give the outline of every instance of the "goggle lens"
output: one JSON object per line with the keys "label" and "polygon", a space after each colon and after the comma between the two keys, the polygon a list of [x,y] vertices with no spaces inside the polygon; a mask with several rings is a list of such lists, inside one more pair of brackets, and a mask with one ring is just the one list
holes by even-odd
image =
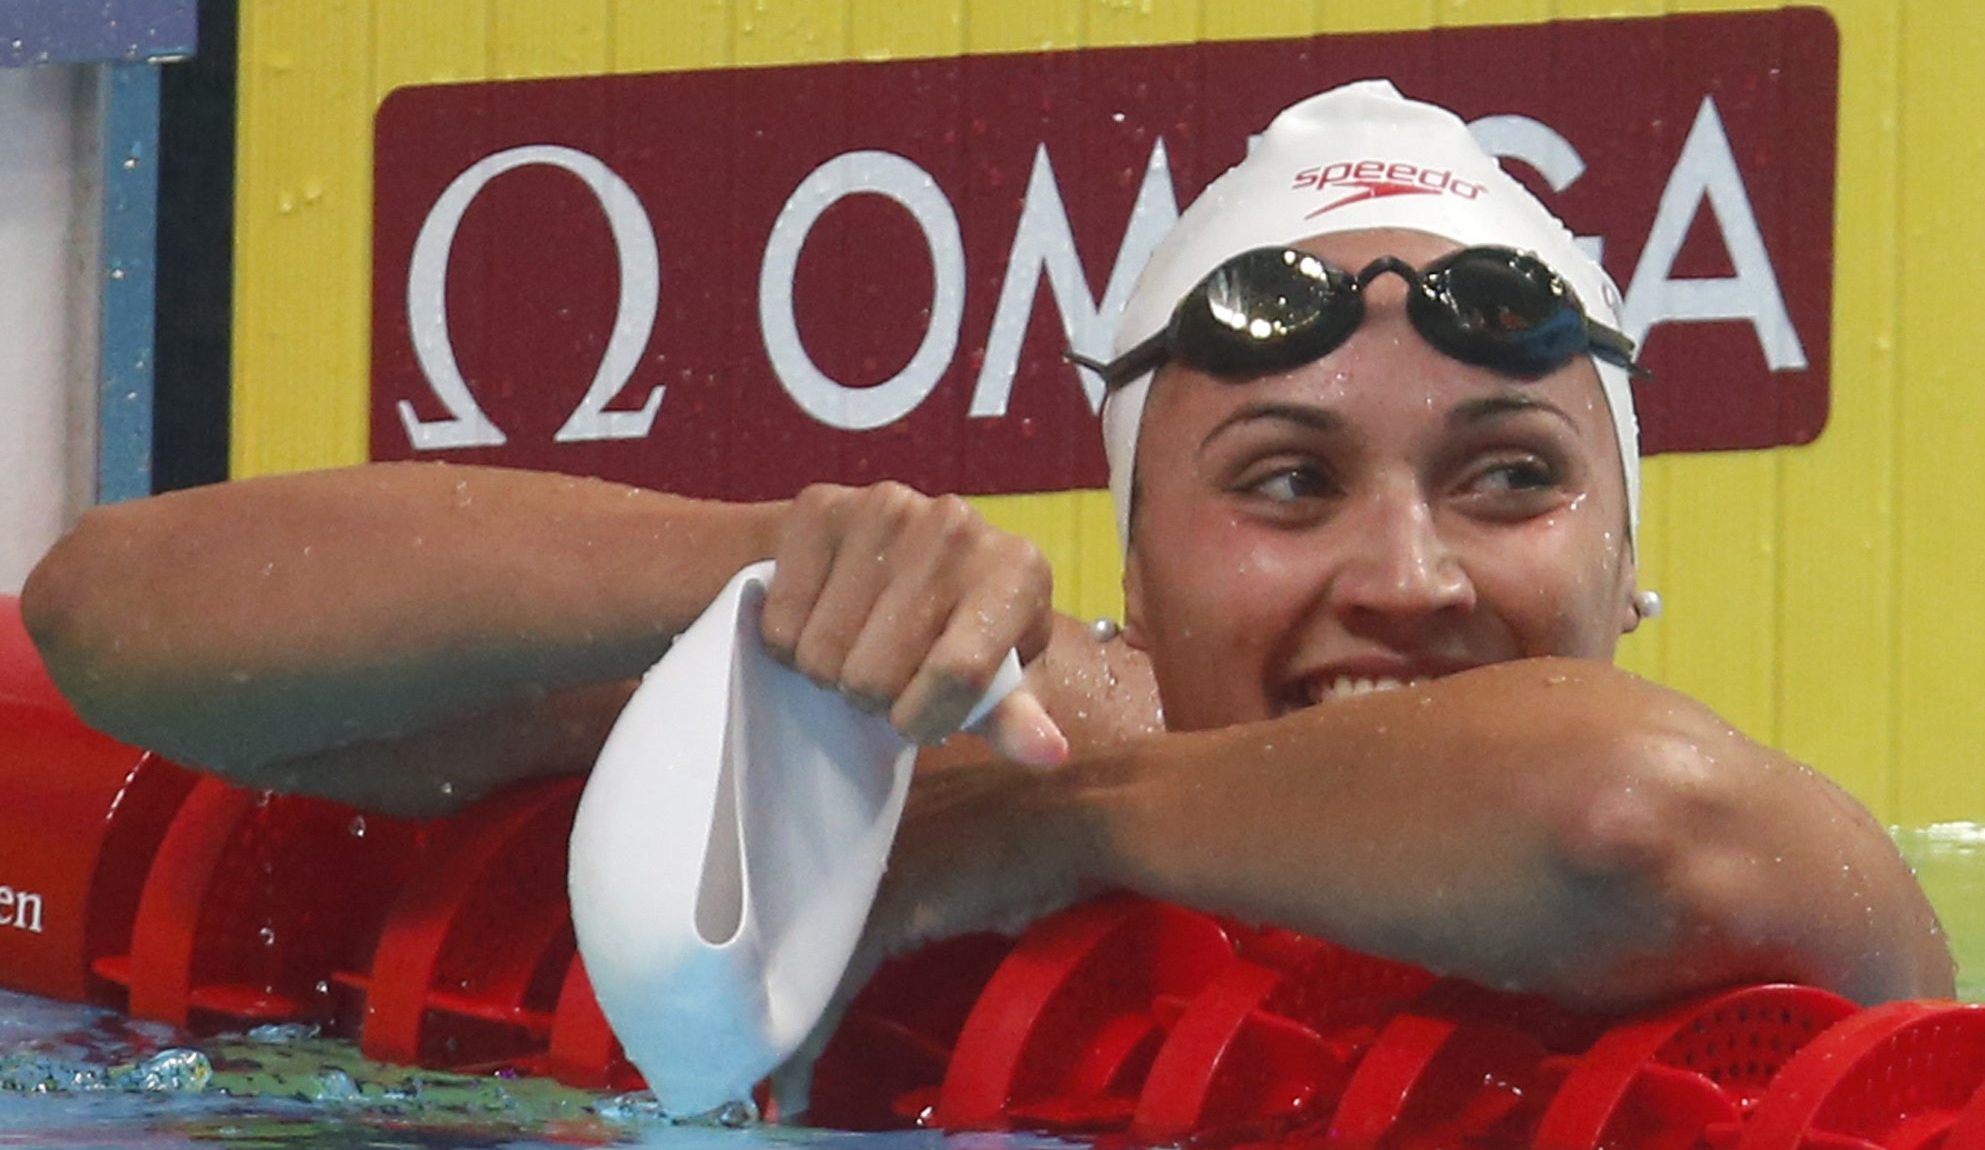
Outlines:
{"label": "goggle lens", "polygon": [[1264,248],[1243,252],[1220,265],[1181,300],[1166,328],[1109,365],[1071,354],[1069,358],[1098,372],[1112,390],[1172,359],[1221,377],[1242,378],[1286,370],[1319,359],[1347,340],[1364,319],[1363,289],[1381,274],[1393,273],[1408,281],[1407,316],[1424,339],[1452,358],[1525,380],[1545,375],[1585,353],[1643,375],[1633,360],[1633,343],[1624,334],[1591,320],[1565,282],[1535,255],[1509,248],[1481,246],[1460,249],[1419,270],[1394,257],[1382,257],[1354,275],[1312,254],[1292,249]]}
{"label": "goggle lens", "polygon": [[1469,248],[1443,258],[1418,275],[1408,298],[1409,318],[1427,339],[1452,357],[1524,378],[1550,373],[1593,345],[1586,335],[1587,319],[1578,303],[1557,275],[1535,257],[1509,249]]}
{"label": "goggle lens", "polygon": [[1217,375],[1254,374],[1296,366],[1318,357],[1317,348],[1343,341],[1363,315],[1356,284],[1344,273],[1315,256],[1292,250],[1256,249],[1227,262],[1204,279],[1175,312],[1168,330],[1168,344],[1190,364]]}

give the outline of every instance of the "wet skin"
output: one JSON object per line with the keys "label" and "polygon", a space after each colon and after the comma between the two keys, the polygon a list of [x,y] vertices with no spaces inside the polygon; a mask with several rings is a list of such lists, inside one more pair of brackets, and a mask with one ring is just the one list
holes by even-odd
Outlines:
{"label": "wet skin", "polygon": [[[1092,892],[1113,888],[1288,927],[1475,980],[1608,1009],[1633,1008],[1734,981],[1795,978],[1870,1001],[1950,993],[1950,961],[1932,912],[1878,824],[1837,788],[1688,699],[1606,665],[1633,616],[1622,482],[1604,400],[1586,363],[1520,386],[1444,358],[1403,321],[1397,280],[1376,282],[1367,325],[1324,361],[1240,386],[1167,370],[1145,420],[1143,481],[1127,578],[1130,651],[1052,613],[1044,560],[961,503],[892,486],[811,489],[789,503],[733,506],[518,470],[396,465],[245,480],[96,510],[43,560],[23,591],[22,612],[52,672],[83,714],[118,736],[258,786],[288,787],[409,814],[439,814],[508,781],[590,764],[629,687],[744,563],[772,555],[781,565],[765,624],[775,651],[920,738],[943,738],[1009,646],[1034,656],[1029,691],[991,747],[960,738],[921,764],[850,985],[880,956],[962,931],[1018,926]],[[1366,234],[1316,245],[1347,267],[1387,253],[1419,265],[1447,248],[1421,236]],[[1306,705],[1347,681],[1430,676],[1438,682],[1329,705]],[[1067,761],[1049,772],[992,761],[989,750],[1036,762]],[[1154,665],[1173,734],[1158,734]]]}
{"label": "wet skin", "polygon": [[[1173,363],[1160,371],[1143,421],[1132,545],[1126,572],[1127,639],[1151,657],[1171,730],[1207,729],[1278,716],[1328,697],[1335,683],[1436,678],[1485,664],[1549,655],[1611,660],[1619,636],[1634,627],[1634,573],[1619,452],[1595,369],[1584,356],[1540,380],[1521,382],[1443,356],[1413,329],[1404,312],[1405,283],[1387,275],[1370,285],[1365,322],[1343,345],[1315,363],[1237,384]],[[1371,231],[1316,238],[1298,246],[1353,270],[1388,254],[1420,267],[1458,245],[1415,231]]]}

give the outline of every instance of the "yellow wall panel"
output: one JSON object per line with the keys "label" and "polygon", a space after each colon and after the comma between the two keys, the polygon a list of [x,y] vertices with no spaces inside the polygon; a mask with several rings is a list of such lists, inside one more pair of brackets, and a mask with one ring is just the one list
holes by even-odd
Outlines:
{"label": "yellow wall panel", "polygon": [[1977,251],[1985,233],[1978,192],[1985,170],[1975,118],[1966,113],[1985,97],[1985,77],[1969,47],[1985,42],[1985,9],[1968,3],[1907,6],[1901,20],[1900,88],[1902,265],[1899,280],[1897,478],[1899,629],[1897,754],[1905,772],[1898,782],[1897,811],[1907,821],[1985,814],[1985,706],[1981,706],[1981,635],[1985,635],[1985,599],[1979,592],[1984,551],[1979,512],[1985,493],[1985,397],[1974,347]]}
{"label": "yellow wall panel", "polygon": [[608,44],[613,11],[607,0],[565,0],[553,7],[539,0],[489,0],[490,72],[494,78],[535,78],[604,72],[609,60]]}
{"label": "yellow wall panel", "polygon": [[1886,1],[1837,5],[1842,54],[1834,300],[1831,409],[1828,428],[1814,445],[1777,454],[1781,470],[1780,624],[1775,665],[1780,679],[1778,745],[1891,811],[1895,810],[1894,714],[1895,596],[1894,454],[1899,236],[1891,226],[1865,226],[1895,219],[1899,198],[1894,112],[1897,88],[1898,10]]}
{"label": "yellow wall panel", "polygon": [[490,13],[485,4],[465,4],[457,0],[407,0],[403,3],[375,6],[372,24],[373,80],[375,99],[382,99],[395,88],[406,85],[487,79],[490,63]]}
{"label": "yellow wall panel", "polygon": [[873,60],[953,56],[964,50],[965,14],[963,0],[926,0],[916,19],[905,19],[904,5],[898,0],[848,0],[850,56],[858,59]]}
{"label": "yellow wall panel", "polygon": [[1344,33],[1395,30],[1432,27],[1437,25],[1435,0],[1389,0],[1385,3],[1371,3],[1366,0],[1317,0],[1317,30],[1329,33]]}
{"label": "yellow wall panel", "polygon": [[1087,26],[1084,41],[1086,46],[1129,46],[1189,42],[1199,38],[1201,6],[1198,0],[1089,0],[1087,6]]}
{"label": "yellow wall panel", "polygon": [[377,98],[372,86],[372,6],[362,0],[263,0],[244,6],[240,30],[243,58],[239,110],[237,306],[234,325],[234,357],[243,377],[269,381],[269,386],[238,389],[233,410],[232,450],[235,473],[306,468],[365,458],[365,394],[348,383],[368,377],[370,119]]}
{"label": "yellow wall panel", "polygon": [[[1706,455],[1670,469],[1663,495],[1668,537],[1673,553],[1660,586],[1666,613],[1654,624],[1663,630],[1663,680],[1696,697],[1714,700],[1718,710],[1737,727],[1767,741],[1776,739],[1775,656],[1777,475],[1775,460],[1763,453]],[[1689,541],[1681,543],[1685,524]]]}
{"label": "yellow wall panel", "polygon": [[666,4],[648,0],[613,0],[613,70],[628,73],[682,70],[724,66],[733,62],[733,42],[736,23],[735,0],[683,0]]}
{"label": "yellow wall panel", "polygon": [[[1671,7],[1667,0],[1555,0],[1553,7],[1555,17],[1561,19],[1593,19],[1664,15]],[[1762,4],[1722,3],[1717,5],[1718,10],[1738,10],[1771,7],[1776,5]]]}
{"label": "yellow wall panel", "polygon": [[[1701,696],[1740,725],[1827,769],[1890,820],[1911,823],[1985,815],[1985,772],[1971,765],[1985,739],[1985,662],[1973,650],[1985,613],[1974,588],[1981,558],[1972,509],[1985,501],[1985,453],[1975,445],[1985,408],[1968,356],[1971,263],[1985,227],[1976,203],[1985,161],[1963,109],[1978,106],[1985,83],[1963,46],[1985,43],[1985,14],[1957,0],[1832,0],[1842,55],[1830,424],[1814,445],[1765,453],[1664,457],[1648,462],[1639,552],[1644,584],[1664,593],[1670,611],[1622,645],[1625,665]],[[1239,6],[1198,0],[495,0],[244,0],[237,248],[235,472],[242,475],[364,459],[369,348],[371,121],[379,102],[400,85],[492,78],[1002,52],[1607,17],[1759,7],[1718,0],[1284,0]],[[1059,603],[1084,616],[1119,612],[1118,545],[1106,495],[1082,493],[978,499],[990,518],[1036,537],[1056,560]]]}
{"label": "yellow wall panel", "polygon": [[1544,22],[1554,17],[1552,0],[1438,0],[1435,6],[1435,23],[1444,27],[1455,27]]}
{"label": "yellow wall panel", "polygon": [[1310,34],[1316,26],[1316,3],[1312,0],[1265,0],[1259,3],[1225,4],[1209,1],[1203,3],[1202,34],[1206,40],[1234,40],[1290,37]]}
{"label": "yellow wall panel", "polygon": [[763,64],[768,65],[838,60],[849,58],[847,6],[840,0],[781,0],[777,3],[753,1],[737,6],[733,57],[739,65]]}
{"label": "yellow wall panel", "polygon": [[967,51],[983,53],[1040,51],[1074,47],[1081,44],[1085,13],[1085,0],[964,0]]}

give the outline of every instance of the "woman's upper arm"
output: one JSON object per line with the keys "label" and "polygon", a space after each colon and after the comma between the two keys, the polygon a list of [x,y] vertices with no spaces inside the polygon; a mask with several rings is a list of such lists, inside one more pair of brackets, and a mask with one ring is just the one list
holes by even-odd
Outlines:
{"label": "woman's upper arm", "polygon": [[1954,969],[1935,913],[1887,834],[1864,807],[1820,773],[1742,734],[1700,704],[1649,683],[1638,687],[1641,720],[1619,744],[1600,784],[1573,808],[1560,838],[1568,871],[1651,908],[1657,945],[1640,954],[1626,947],[1610,981],[1618,992],[1653,999],[1721,982],[1784,979],[1821,985],[1864,1002],[1951,995]]}

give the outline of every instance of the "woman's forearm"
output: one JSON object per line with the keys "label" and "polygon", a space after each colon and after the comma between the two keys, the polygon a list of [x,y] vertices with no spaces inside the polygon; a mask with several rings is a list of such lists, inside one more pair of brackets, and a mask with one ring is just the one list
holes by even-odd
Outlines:
{"label": "woman's forearm", "polygon": [[1089,881],[1301,930],[1464,977],[1599,1007],[1634,1006],[1733,981],[1784,978],[1825,985],[1864,1000],[1951,993],[1951,964],[1933,915],[1880,828],[1832,785],[1731,731],[1702,708],[1607,667],[1545,660],[1504,665],[1438,683],[1319,706],[1277,722],[1152,740],[1077,767],[1060,785],[1085,817],[1065,839],[1084,845]]}
{"label": "woman's forearm", "polygon": [[205,767],[245,774],[345,746],[406,736],[446,721],[589,684],[639,675],[739,567],[772,553],[782,506],[704,503],[597,481],[510,470],[412,464],[298,474],[220,485],[92,511],[36,568],[23,591],[23,613],[55,679],[86,719],[114,735]]}

